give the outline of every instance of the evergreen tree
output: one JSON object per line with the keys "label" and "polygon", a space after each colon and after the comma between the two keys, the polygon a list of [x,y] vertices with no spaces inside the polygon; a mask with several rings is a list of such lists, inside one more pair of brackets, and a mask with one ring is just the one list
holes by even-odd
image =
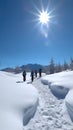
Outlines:
{"label": "evergreen tree", "polygon": [[64,59],[63,70],[65,70],[69,69],[69,65],[68,64]]}
{"label": "evergreen tree", "polygon": [[49,70],[50,74],[53,74],[55,71],[55,67],[53,58],[52,57],[50,61]]}
{"label": "evergreen tree", "polygon": [[73,58],[71,56],[70,65],[70,69],[73,70]]}
{"label": "evergreen tree", "polygon": [[59,63],[60,64],[56,65],[55,70],[57,72],[61,72],[62,70],[62,65]]}

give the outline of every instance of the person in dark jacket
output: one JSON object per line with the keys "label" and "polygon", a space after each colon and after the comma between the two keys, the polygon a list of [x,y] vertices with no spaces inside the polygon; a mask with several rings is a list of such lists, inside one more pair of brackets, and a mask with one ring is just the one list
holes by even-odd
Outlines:
{"label": "person in dark jacket", "polygon": [[24,69],[23,74],[23,81],[26,81],[26,71]]}
{"label": "person in dark jacket", "polygon": [[37,77],[37,70],[35,68],[34,73],[35,73],[35,77]]}
{"label": "person in dark jacket", "polygon": [[34,73],[35,72],[31,71],[31,79],[32,83],[34,79]]}
{"label": "person in dark jacket", "polygon": [[41,77],[42,69],[40,67],[39,72],[39,77]]}

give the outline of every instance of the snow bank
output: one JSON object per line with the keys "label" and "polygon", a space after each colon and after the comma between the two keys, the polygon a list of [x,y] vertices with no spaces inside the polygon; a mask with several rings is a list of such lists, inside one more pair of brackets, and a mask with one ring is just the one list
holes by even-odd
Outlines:
{"label": "snow bank", "polygon": [[55,85],[50,85],[50,89],[51,91],[54,95],[55,96],[59,99],[64,99],[67,94],[69,90],[69,88],[66,88],[62,86],[57,85],[59,86]]}
{"label": "snow bank", "polygon": [[48,85],[49,83],[47,79],[43,78],[41,78],[41,82],[45,85]]}
{"label": "snow bank", "polygon": [[71,90],[70,90],[66,97],[65,101],[68,112],[72,121],[73,121],[73,89]]}
{"label": "snow bank", "polygon": [[[46,84],[49,83],[54,83],[54,85],[65,86],[63,87],[69,88],[73,88],[73,71],[62,71],[64,72],[56,73],[49,75],[45,76],[41,79],[43,83],[46,82]],[[48,81],[48,82],[47,83],[47,81]]]}
{"label": "snow bank", "polygon": [[73,71],[67,71],[63,72],[57,73],[49,75],[48,75],[42,78],[41,81],[43,84],[48,84],[49,86],[51,91],[58,99],[65,98],[65,97],[67,94],[69,90],[69,89],[73,88]]}
{"label": "snow bank", "polygon": [[0,123],[1,121],[0,125],[0,129],[3,130],[22,130],[24,124],[25,125],[26,125],[31,117],[33,116],[36,110],[38,101],[38,93],[36,89],[31,85],[33,84],[27,84],[27,82],[23,82],[22,80],[22,76],[21,74],[17,75],[4,72],[0,72]]}
{"label": "snow bank", "polygon": [[62,72],[49,75],[48,76],[42,77],[41,81],[44,85],[45,84],[49,85],[49,87],[54,96],[55,96],[59,99],[61,99],[65,98],[65,103],[69,114],[72,121],[73,121],[73,71],[64,71],[66,72]]}

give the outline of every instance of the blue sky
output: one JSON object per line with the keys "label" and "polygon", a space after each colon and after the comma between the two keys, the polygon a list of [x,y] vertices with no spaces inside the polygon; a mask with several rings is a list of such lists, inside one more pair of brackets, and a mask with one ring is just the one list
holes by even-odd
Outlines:
{"label": "blue sky", "polygon": [[[55,63],[59,63],[57,62],[63,63],[64,59],[69,62],[70,61],[70,57],[73,57],[73,0],[0,0],[0,68],[9,67],[14,67],[18,65],[21,65],[31,63],[37,63],[45,65],[48,65],[50,61],[50,58],[53,57],[55,61]],[[41,30],[41,25],[40,25],[38,20],[35,20],[39,17],[35,14],[39,14],[38,13],[37,9],[41,11],[41,2],[45,11],[45,8],[46,10],[48,4],[48,11],[50,11],[52,10],[51,16],[54,16],[50,21],[48,29],[47,30],[44,26],[43,31],[47,33],[47,37],[45,37]]]}

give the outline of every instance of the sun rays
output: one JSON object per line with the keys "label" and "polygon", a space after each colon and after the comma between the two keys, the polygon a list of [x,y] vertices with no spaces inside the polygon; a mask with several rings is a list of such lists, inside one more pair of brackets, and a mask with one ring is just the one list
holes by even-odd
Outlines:
{"label": "sun rays", "polygon": [[46,38],[48,38],[48,34],[50,30],[50,24],[54,23],[53,22],[53,20],[52,20],[55,16],[53,13],[55,9],[52,9],[51,11],[50,7],[49,2],[46,7],[43,2],[42,0],[41,3],[40,1],[38,6],[37,3],[33,3],[33,6],[35,10],[31,12],[33,14],[34,18],[32,21],[35,22],[35,28],[37,28],[38,27],[40,31],[41,34]]}

